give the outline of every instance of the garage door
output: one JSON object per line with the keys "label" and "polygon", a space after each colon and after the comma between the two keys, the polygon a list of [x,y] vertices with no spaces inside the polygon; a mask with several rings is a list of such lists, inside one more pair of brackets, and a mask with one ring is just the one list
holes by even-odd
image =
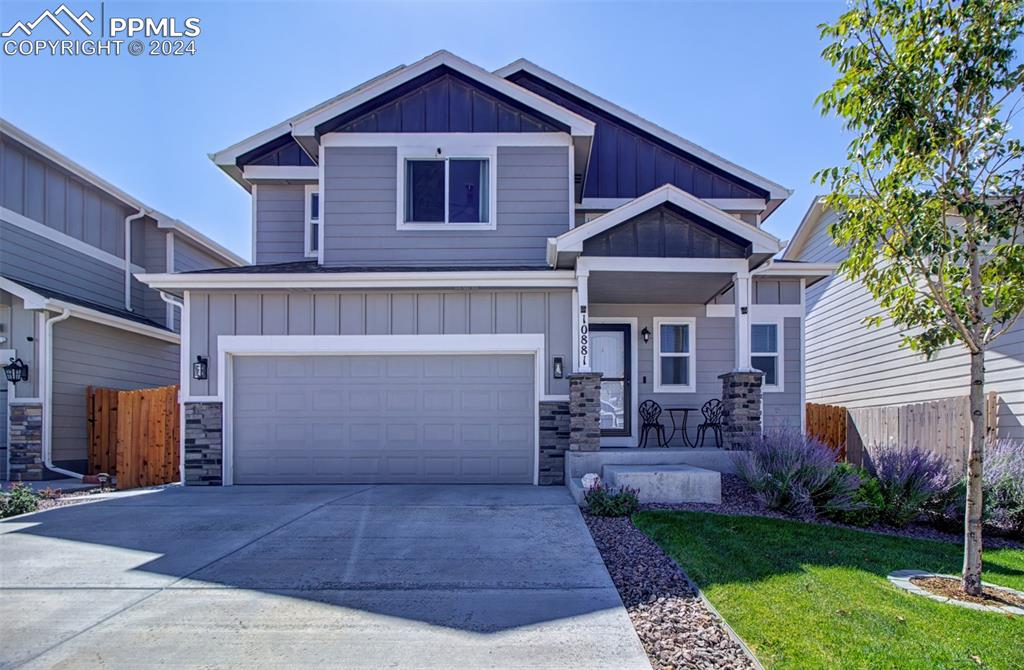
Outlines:
{"label": "garage door", "polygon": [[535,396],[533,355],[382,355],[378,356],[315,356],[235,357],[233,375],[233,477],[235,484],[308,483],[533,483],[535,465]]}

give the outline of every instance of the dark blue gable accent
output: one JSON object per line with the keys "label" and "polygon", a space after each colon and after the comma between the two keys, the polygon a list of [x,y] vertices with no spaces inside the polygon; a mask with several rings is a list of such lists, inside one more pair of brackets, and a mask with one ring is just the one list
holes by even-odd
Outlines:
{"label": "dark blue gable accent", "polygon": [[247,165],[272,166],[314,166],[315,162],[304,151],[291,135],[284,135],[238,157],[235,164],[240,167]]}
{"label": "dark blue gable accent", "polygon": [[667,202],[583,241],[583,256],[592,256],[680,258],[747,258],[751,253],[750,243],[722,229]]}
{"label": "dark blue gable accent", "polygon": [[446,66],[442,65],[355,108],[317,126],[317,136],[331,132],[569,132],[564,125],[496,91],[477,82]]}
{"label": "dark blue gable accent", "polygon": [[596,123],[591,157],[584,183],[584,198],[635,198],[668,183],[701,198],[755,198],[768,199],[768,192],[657,138],[524,71],[518,71],[508,76],[509,80]]}

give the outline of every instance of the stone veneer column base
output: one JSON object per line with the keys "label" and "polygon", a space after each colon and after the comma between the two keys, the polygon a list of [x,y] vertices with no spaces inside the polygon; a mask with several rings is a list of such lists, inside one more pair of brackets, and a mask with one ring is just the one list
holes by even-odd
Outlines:
{"label": "stone veneer column base", "polygon": [[562,485],[565,480],[565,459],[564,454],[569,446],[570,424],[569,416],[570,414],[569,403],[564,401],[545,401],[540,403],[540,440],[539,485]]}
{"label": "stone veneer column base", "polygon": [[569,449],[575,451],[596,451],[600,449],[600,394],[602,373],[575,373],[569,376],[570,385],[569,416]]}
{"label": "stone veneer column base", "polygon": [[223,449],[223,405],[218,402],[205,402],[203,403],[186,403],[184,410],[185,417],[184,436],[184,476],[186,485],[222,485]]}
{"label": "stone veneer column base", "polygon": [[763,373],[759,371],[747,372],[734,371],[718,376],[722,381],[722,396],[723,410],[722,419],[725,449],[745,449],[750,440],[755,439],[762,434],[762,387]]}
{"label": "stone veneer column base", "polygon": [[44,469],[42,455],[42,422],[43,409],[41,404],[24,404],[17,403],[9,405],[9,466],[8,479],[15,481],[40,481],[44,479]]}

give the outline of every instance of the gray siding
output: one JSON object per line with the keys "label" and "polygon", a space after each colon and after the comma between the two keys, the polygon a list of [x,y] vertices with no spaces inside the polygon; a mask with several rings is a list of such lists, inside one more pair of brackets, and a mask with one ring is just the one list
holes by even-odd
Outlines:
{"label": "gray siding", "polygon": [[53,357],[53,461],[81,467],[87,457],[86,391],[88,386],[122,389],[146,388],[174,384],[178,379],[178,345],[73,318],[54,325]]}
{"label": "gray siding", "polygon": [[5,136],[0,139],[0,205],[15,212],[119,257],[124,257],[124,217],[135,211]]}
{"label": "gray siding", "polygon": [[254,188],[256,219],[254,263],[258,264],[302,261],[306,259],[304,252],[304,193],[305,186],[301,184],[260,184]]}
{"label": "gray siding", "polygon": [[45,287],[113,308],[124,309],[124,274],[123,270],[62,245],[56,244],[49,240],[0,219],[0,272],[6,277]]}
{"label": "gray siding", "polygon": [[[752,282],[752,304],[778,305],[776,304],[795,305],[800,304],[800,281],[796,279],[784,279],[780,280],[755,278]],[[729,290],[713,299],[715,304],[734,304],[733,292],[731,287]]]}
{"label": "gray siding", "polygon": [[[567,290],[536,291],[494,290],[443,292],[338,292],[304,291],[264,293],[248,292],[190,293],[191,317],[191,356],[201,355],[209,357],[208,381],[191,381],[191,395],[215,395],[217,390],[217,336],[223,335],[313,335],[544,333],[548,371],[552,356],[562,356],[567,363],[571,360],[571,292]],[[568,379],[555,380],[548,377],[547,393],[568,394]]]}
{"label": "gray siding", "polygon": [[[887,318],[878,329],[863,325],[864,318],[885,313],[862,285],[836,276],[816,284],[807,291],[807,332],[806,351],[807,401],[856,407],[891,406],[965,395],[969,394],[969,357],[960,346],[945,347],[930,360],[900,346],[902,334]],[[996,342],[986,359],[987,390],[999,393],[999,435],[1024,439],[1024,320]],[[845,251],[834,246],[826,229],[836,216],[831,212],[824,215],[800,252],[799,260],[818,262],[838,262],[845,258]]]}
{"label": "gray siding", "polygon": [[[654,393],[654,336],[646,345],[637,333],[638,355],[636,378],[638,385],[638,403],[652,398],[664,407],[671,406],[701,407],[708,399],[721,398],[722,383],[718,376],[735,368],[734,319],[727,317],[707,317],[705,305],[635,304],[590,304],[592,318],[633,317],[638,319],[638,331],[648,328],[653,332],[654,317],[696,317],[695,352],[694,365],[696,385],[696,393]],[[799,319],[786,318],[784,325],[785,348],[784,353],[784,391],[764,393],[765,425],[778,425],[785,423],[799,427],[801,414],[800,399],[800,374]],[[696,436],[696,427],[701,422],[699,411],[689,413],[688,429],[691,440]],[[672,428],[668,415],[663,417],[667,428]]]}
{"label": "gray siding", "polygon": [[174,249],[173,256],[175,272],[191,271],[225,267],[225,263],[216,256],[185,239],[179,234],[174,234]]}
{"label": "gray siding", "polygon": [[[167,263],[167,240],[168,232],[157,228],[156,222],[147,218],[133,223],[132,235],[133,261],[151,273],[165,272]],[[166,304],[161,300],[157,291],[150,289],[132,277],[133,310],[158,323],[166,325],[167,317]]]}
{"label": "gray siding", "polygon": [[570,189],[568,171],[568,149],[561,147],[499,147],[497,154],[497,226],[495,230],[467,231],[424,231],[398,230],[396,225],[398,200],[396,191],[397,153],[396,148],[329,148],[325,150],[325,192],[322,197],[325,228],[325,264],[384,265],[511,265],[518,264],[545,265],[546,239],[564,233],[570,225]]}

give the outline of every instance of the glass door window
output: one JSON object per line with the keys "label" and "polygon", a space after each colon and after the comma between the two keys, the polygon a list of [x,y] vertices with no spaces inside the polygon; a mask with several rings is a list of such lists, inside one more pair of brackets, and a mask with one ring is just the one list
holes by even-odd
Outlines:
{"label": "glass door window", "polygon": [[630,432],[631,409],[630,404],[631,391],[630,348],[630,326],[625,324],[591,324],[589,329],[591,353],[591,370],[602,373],[601,392],[600,423],[602,435],[611,436],[628,436]]}

